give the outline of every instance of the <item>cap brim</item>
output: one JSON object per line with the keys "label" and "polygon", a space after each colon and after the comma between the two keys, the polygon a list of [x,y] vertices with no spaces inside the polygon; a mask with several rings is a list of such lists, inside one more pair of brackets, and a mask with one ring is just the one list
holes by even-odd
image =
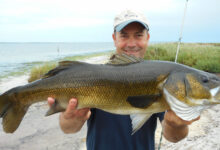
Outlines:
{"label": "cap brim", "polygon": [[148,32],[149,30],[148,24],[147,26],[145,23],[144,23],[140,21],[136,20],[129,20],[120,24],[115,27],[116,32],[119,32],[125,27],[129,24],[135,22],[137,22],[144,26],[147,30]]}

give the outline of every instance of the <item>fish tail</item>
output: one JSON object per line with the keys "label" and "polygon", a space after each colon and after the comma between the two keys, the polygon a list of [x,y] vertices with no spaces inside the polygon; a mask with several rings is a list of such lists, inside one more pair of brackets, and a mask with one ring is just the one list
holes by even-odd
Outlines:
{"label": "fish tail", "polygon": [[12,133],[17,129],[20,124],[20,123],[28,108],[28,106],[24,106],[19,104],[18,101],[14,100],[13,97],[11,97],[7,95],[0,95],[0,118],[4,119],[2,121],[3,128],[6,133]]}

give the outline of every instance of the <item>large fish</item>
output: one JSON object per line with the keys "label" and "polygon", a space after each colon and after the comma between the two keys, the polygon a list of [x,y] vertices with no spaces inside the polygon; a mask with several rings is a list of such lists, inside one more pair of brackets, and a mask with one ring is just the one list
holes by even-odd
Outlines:
{"label": "large fish", "polygon": [[123,55],[113,55],[110,62],[104,65],[102,64],[97,65],[74,61],[68,61],[60,62],[59,66],[49,72],[41,79],[31,83],[11,89],[0,95],[0,115],[3,119],[2,123],[4,131],[8,133],[14,132],[18,127],[29,106],[34,103],[46,100],[48,96],[56,98],[55,103],[45,115],[49,115],[66,110],[68,102],[71,97],[75,97],[79,100],[77,108],[85,108],[85,107],[101,109],[108,112],[118,114],[129,114],[131,118],[132,122],[133,133],[141,127],[153,113],[162,112],[171,108],[178,116],[184,120],[192,120],[199,116],[202,110],[220,102],[220,78],[213,74],[205,72],[180,64],[164,61],[145,61],[131,56]]}

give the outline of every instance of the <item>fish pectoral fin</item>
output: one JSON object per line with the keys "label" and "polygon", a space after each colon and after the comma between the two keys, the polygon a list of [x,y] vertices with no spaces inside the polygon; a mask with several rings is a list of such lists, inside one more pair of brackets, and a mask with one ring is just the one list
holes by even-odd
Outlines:
{"label": "fish pectoral fin", "polygon": [[132,123],[132,135],[143,126],[146,121],[150,118],[152,114],[150,113],[146,113],[142,114],[131,114],[130,116]]}
{"label": "fish pectoral fin", "polygon": [[59,112],[62,112],[66,110],[60,106],[59,102],[55,99],[55,101],[51,107],[50,108],[45,115],[45,116],[49,116]]}
{"label": "fish pectoral fin", "polygon": [[141,108],[145,108],[149,106],[158,99],[162,96],[161,93],[157,93],[159,94],[147,95],[133,96],[129,96],[127,99],[127,100],[129,103],[130,104],[134,107]]}
{"label": "fish pectoral fin", "polygon": [[144,59],[140,58],[138,58],[134,56],[131,55],[131,56],[124,54],[115,54],[111,56],[109,62],[108,61],[107,65],[126,65],[134,63],[138,63],[144,61]]}

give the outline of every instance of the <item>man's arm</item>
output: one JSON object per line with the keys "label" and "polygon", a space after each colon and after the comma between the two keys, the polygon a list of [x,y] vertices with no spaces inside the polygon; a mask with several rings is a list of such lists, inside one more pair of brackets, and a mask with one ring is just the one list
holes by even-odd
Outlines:
{"label": "man's arm", "polygon": [[[77,103],[77,99],[73,98],[71,99],[70,99],[69,103],[65,111],[61,113],[59,119],[60,127],[64,133],[75,133],[79,131],[82,127],[86,121],[87,120],[88,120],[91,114],[91,112],[89,108],[77,109],[76,110]],[[50,97],[48,97],[48,103],[50,106],[54,103],[54,99]]]}
{"label": "man's arm", "polygon": [[188,134],[188,125],[189,125],[193,122],[200,119],[200,117],[197,118],[191,121],[185,121],[178,117],[173,111],[169,110],[165,113],[164,118],[164,119],[162,123],[163,130],[163,134],[164,136],[168,141],[176,143],[177,142],[185,138]]}

